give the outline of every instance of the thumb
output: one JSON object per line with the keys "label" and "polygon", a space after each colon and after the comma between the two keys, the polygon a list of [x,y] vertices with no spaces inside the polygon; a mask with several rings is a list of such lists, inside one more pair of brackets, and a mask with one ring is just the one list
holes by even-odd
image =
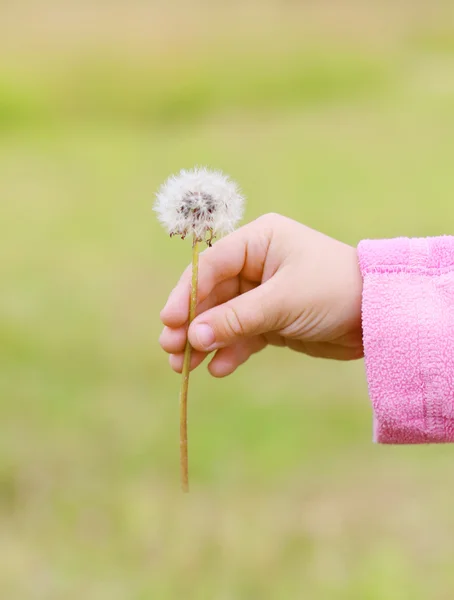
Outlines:
{"label": "thumb", "polygon": [[279,311],[283,308],[282,286],[279,287],[278,278],[274,277],[258,287],[227,302],[211,309],[198,316],[190,326],[188,334],[190,343],[195,349],[207,352],[233,344],[242,338],[262,334],[277,329],[281,320]]}

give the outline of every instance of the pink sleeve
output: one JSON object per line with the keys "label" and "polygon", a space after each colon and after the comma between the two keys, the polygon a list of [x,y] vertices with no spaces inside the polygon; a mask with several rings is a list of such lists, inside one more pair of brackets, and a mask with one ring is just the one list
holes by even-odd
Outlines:
{"label": "pink sleeve", "polygon": [[364,241],[359,244],[358,253],[364,282],[363,297],[363,337],[368,385],[374,412],[374,441],[386,444],[408,444],[454,442],[454,237],[445,237],[414,239],[401,238],[390,240]]}

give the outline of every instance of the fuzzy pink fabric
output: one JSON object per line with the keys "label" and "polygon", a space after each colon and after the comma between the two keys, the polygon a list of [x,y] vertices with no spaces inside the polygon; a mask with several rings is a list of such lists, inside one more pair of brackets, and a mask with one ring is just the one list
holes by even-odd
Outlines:
{"label": "fuzzy pink fabric", "polygon": [[363,299],[363,335],[368,385],[374,412],[374,441],[386,444],[410,444],[454,442],[454,237],[445,237],[414,239],[401,238],[389,240],[362,241],[357,249],[364,282]]}

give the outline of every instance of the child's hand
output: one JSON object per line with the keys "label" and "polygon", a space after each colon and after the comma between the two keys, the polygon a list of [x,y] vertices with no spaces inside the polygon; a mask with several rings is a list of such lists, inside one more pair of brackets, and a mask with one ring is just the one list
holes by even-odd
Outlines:
{"label": "child's hand", "polygon": [[[189,328],[189,339],[194,349],[191,368],[198,366],[209,352],[218,350],[208,368],[213,376],[220,377],[230,374],[253,354],[270,344],[287,347],[312,356],[345,360],[360,358],[362,354],[361,310],[362,281],[355,249],[280,215],[268,214],[234,232],[200,255],[198,295],[198,315]],[[181,372],[186,339],[191,279],[191,269],[187,268],[160,314],[165,327],[160,338],[161,347],[170,354],[170,364],[175,371]]]}

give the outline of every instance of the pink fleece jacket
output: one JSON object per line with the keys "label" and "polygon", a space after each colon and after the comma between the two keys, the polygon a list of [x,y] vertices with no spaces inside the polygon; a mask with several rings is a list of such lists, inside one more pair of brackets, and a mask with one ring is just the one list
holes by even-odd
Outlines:
{"label": "pink fleece jacket", "polygon": [[454,237],[414,239],[401,238],[390,240],[362,241],[357,249],[364,282],[363,299],[363,337],[368,385],[374,412],[374,441],[387,444],[408,444],[454,442]]}

